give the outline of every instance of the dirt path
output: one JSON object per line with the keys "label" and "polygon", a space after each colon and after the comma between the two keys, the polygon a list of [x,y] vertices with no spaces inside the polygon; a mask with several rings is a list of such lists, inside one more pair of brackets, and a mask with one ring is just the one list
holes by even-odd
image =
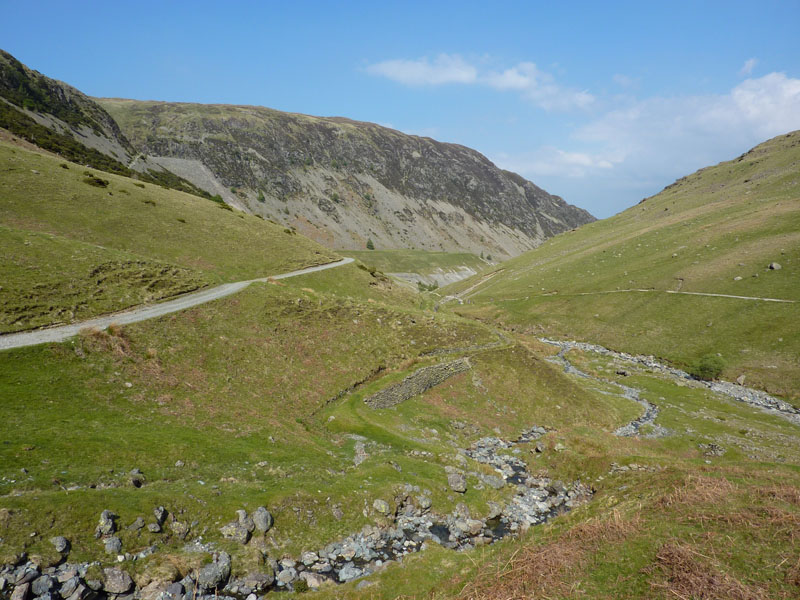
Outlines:
{"label": "dirt path", "polygon": [[154,305],[135,308],[67,325],[32,331],[4,335],[0,336],[0,350],[30,346],[44,343],[61,342],[78,334],[80,330],[93,327],[104,329],[112,323],[129,324],[150,319],[182,310],[234,294],[255,282],[265,282],[271,279],[279,280],[342,266],[353,262],[353,258],[345,258],[339,261],[267,277],[225,284],[182,296],[175,299]]}
{"label": "dirt path", "polygon": [[641,289],[633,288],[631,289],[624,289],[589,292],[566,293],[561,294],[556,291],[530,296],[498,299],[497,302],[503,302],[519,300],[527,300],[533,297],[549,297],[556,296],[567,297],[580,296],[603,295],[623,293],[661,293],[713,297],[769,302],[784,303],[795,303],[799,302],[795,300],[764,297],[755,297],[714,293],[697,292],[693,292],[674,290],[661,290],[642,288]]}

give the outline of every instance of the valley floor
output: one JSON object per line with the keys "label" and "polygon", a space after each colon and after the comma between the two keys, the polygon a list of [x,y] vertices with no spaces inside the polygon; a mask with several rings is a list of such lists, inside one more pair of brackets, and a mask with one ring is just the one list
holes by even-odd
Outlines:
{"label": "valley floor", "polygon": [[[795,597],[800,581],[800,556],[795,536],[800,524],[800,426],[656,364],[585,345],[553,345],[521,333],[498,333],[478,322],[434,312],[381,276],[353,264],[275,282],[254,284],[234,295],[149,321],[83,334],[70,342],[4,351],[0,364],[1,420],[7,424],[0,447],[0,562],[21,565],[3,570],[7,595],[17,577],[40,581],[43,572],[65,577],[63,559],[79,566],[76,581],[115,597],[136,587],[144,599],[172,588],[237,597],[245,592],[259,596],[319,587],[318,598],[460,597],[464,598],[583,597]],[[370,400],[393,386],[412,390],[379,407]],[[426,368],[460,360],[461,367],[429,381]],[[248,524],[265,506],[274,520],[265,532]],[[94,534],[103,510],[114,512],[113,528]],[[69,551],[59,553],[49,541],[55,535],[69,539]],[[158,506],[170,514],[158,528],[149,525]],[[231,572],[212,584],[209,574],[224,570],[229,555]],[[133,577],[122,593],[113,590],[124,572]]]}

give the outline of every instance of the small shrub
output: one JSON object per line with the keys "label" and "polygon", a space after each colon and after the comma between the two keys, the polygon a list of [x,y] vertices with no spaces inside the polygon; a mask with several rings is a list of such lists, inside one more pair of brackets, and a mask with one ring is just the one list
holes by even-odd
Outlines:
{"label": "small shrub", "polygon": [[83,182],[94,187],[105,188],[109,185],[109,181],[100,178],[90,174],[83,178]]}
{"label": "small shrub", "polygon": [[64,169],[69,170],[69,165],[66,163],[62,163],[61,162],[60,167]]}
{"label": "small shrub", "polygon": [[438,289],[439,285],[436,281],[430,284],[426,284],[421,281],[417,281],[417,285],[420,292],[433,291]]}
{"label": "small shrub", "polygon": [[148,205],[155,206],[156,204],[157,203],[153,200],[151,199],[142,200],[144,201],[142,202]]}
{"label": "small shrub", "polygon": [[186,223],[186,220],[182,218],[177,218],[177,221],[181,223]]}
{"label": "small shrub", "polygon": [[143,189],[145,188],[145,184],[141,183],[134,183],[134,185],[138,187]]}
{"label": "small shrub", "polygon": [[725,366],[725,361],[719,356],[715,354],[706,354],[689,366],[688,372],[695,378],[708,381],[718,378]]}
{"label": "small shrub", "polygon": [[299,579],[293,583],[293,588],[296,593],[304,593],[309,591],[309,587],[307,582],[303,579]]}
{"label": "small shrub", "polygon": [[370,250],[374,250],[375,248],[373,241],[372,242],[371,238],[367,240],[366,245],[366,249]]}
{"label": "small shrub", "polygon": [[259,190],[257,200],[262,203],[266,202],[265,201],[265,196],[263,192],[264,191]]}

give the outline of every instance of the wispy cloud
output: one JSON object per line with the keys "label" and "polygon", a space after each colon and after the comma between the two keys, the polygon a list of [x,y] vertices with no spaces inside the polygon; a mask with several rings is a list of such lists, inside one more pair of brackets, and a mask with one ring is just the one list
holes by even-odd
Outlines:
{"label": "wispy cloud", "polygon": [[758,63],[758,59],[754,58],[749,58],[751,59],[746,60],[738,73],[743,76],[748,76],[752,74],[753,70]]}
{"label": "wispy cloud", "polygon": [[475,83],[477,79],[477,69],[458,55],[440,54],[431,61],[427,58],[415,60],[396,59],[384,61],[369,66],[365,69],[370,74],[384,77],[403,84],[412,86],[435,85],[458,83]]}
{"label": "wispy cloud", "polygon": [[569,152],[551,146],[547,146],[527,154],[515,156],[504,154],[494,157],[495,162],[506,169],[524,174],[540,176],[551,176],[571,178],[583,178],[593,174],[600,170],[612,169],[619,159],[611,154],[595,154],[584,152]]}
{"label": "wispy cloud", "polygon": [[368,66],[365,70],[372,75],[381,76],[405,85],[414,86],[456,84],[468,84],[489,87],[499,91],[516,91],[545,110],[566,110],[585,108],[594,102],[594,96],[587,91],[575,90],[559,84],[551,74],[541,70],[532,62],[523,62],[500,71],[487,70],[480,64],[472,64],[459,55],[440,54],[432,60],[426,57],[417,60],[397,59],[384,61]]}
{"label": "wispy cloud", "polygon": [[[501,155],[494,157],[502,167],[517,171],[535,181],[545,179],[548,185],[583,191],[587,207],[602,186],[606,191],[606,202],[617,210],[630,205],[635,198],[630,195],[654,193],[662,186],[699,168],[733,158],[739,153],[769,138],[800,128],[800,80],[775,71],[760,78],[745,79],[726,93],[700,96],[656,97],[628,101],[625,106],[609,111],[577,128],[559,148],[547,146],[515,156]],[[569,183],[589,178],[593,181],[591,191]]]}

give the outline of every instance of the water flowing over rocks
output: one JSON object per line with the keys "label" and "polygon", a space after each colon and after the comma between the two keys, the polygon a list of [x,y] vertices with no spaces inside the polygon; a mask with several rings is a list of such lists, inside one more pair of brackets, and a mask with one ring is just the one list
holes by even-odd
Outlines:
{"label": "water flowing over rocks", "polygon": [[[560,352],[550,360],[564,366],[564,372],[570,374],[604,383],[612,384],[620,388],[624,397],[643,406],[644,412],[642,416],[627,424],[615,430],[614,434],[621,437],[629,437],[640,436],[653,438],[668,436],[670,431],[654,423],[658,413],[658,408],[654,405],[641,397],[638,389],[615,382],[601,379],[588,374],[578,369],[571,364],[566,357],[566,353],[570,350],[577,347],[574,342],[562,342],[539,338],[543,342],[560,347]],[[648,426],[646,433],[641,433],[644,426]]]}
{"label": "water flowing over rocks", "polygon": [[[43,570],[31,562],[0,566],[0,579],[9,583],[7,592],[0,590],[0,597],[30,600],[32,588],[34,600],[129,600],[256,600],[270,589],[291,590],[343,583],[368,576],[387,564],[401,560],[405,555],[422,550],[433,543],[458,551],[493,543],[568,511],[591,498],[593,491],[578,481],[570,484],[530,475],[525,462],[515,455],[515,446],[534,442],[548,431],[543,427],[531,427],[512,442],[491,436],[479,439],[458,455],[492,468],[498,474],[492,475],[494,488],[512,487],[513,495],[502,505],[490,503],[491,510],[482,518],[473,517],[465,504],[459,504],[450,514],[434,513],[429,491],[406,483],[390,502],[381,498],[374,499],[373,510],[381,526],[367,525],[361,531],[316,550],[307,550],[298,558],[269,559],[261,571],[232,578],[232,559],[226,552],[214,552],[213,545],[195,540],[186,550],[214,553],[211,562],[177,582],[152,583],[143,589],[136,589],[128,573],[118,567],[106,569],[102,580],[86,579],[90,564],[63,564]],[[244,510],[237,511],[237,520],[223,527],[248,536],[257,531],[263,532],[273,527],[273,519],[267,508],[259,507],[250,515]],[[116,515],[104,510],[100,525],[109,537],[114,530]],[[157,524],[166,522],[167,510],[159,506],[154,512]],[[154,547],[144,552],[123,558],[133,560],[151,554],[158,549]],[[466,481],[465,474],[450,466],[448,475],[458,474]]]}
{"label": "water flowing over rocks", "polygon": [[598,345],[582,342],[553,340],[545,338],[539,338],[542,342],[562,348],[558,355],[560,363],[565,364],[565,372],[577,374],[583,377],[591,377],[575,368],[565,359],[564,354],[572,349],[595,353],[644,367],[649,370],[683,382],[688,386],[707,389],[781,417],[795,424],[800,426],[800,409],[796,408],[790,404],[763,391],[746,387],[740,384],[721,381],[705,381],[694,378],[687,372],[664,364],[658,361],[652,356],[631,355],[627,353],[613,351]]}

